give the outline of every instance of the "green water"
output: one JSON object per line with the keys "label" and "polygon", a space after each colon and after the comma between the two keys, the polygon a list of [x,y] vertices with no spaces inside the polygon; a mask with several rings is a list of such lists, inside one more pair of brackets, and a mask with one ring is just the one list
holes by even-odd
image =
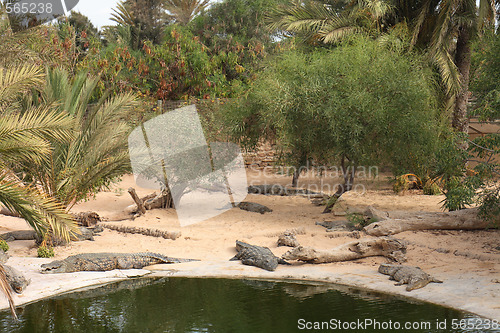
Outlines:
{"label": "green water", "polygon": [[[19,321],[14,321],[6,311],[0,312],[0,332],[253,332],[302,332],[306,331],[357,332],[383,332],[394,331],[387,326],[376,329],[372,326],[357,326],[351,330],[332,329],[350,321],[350,326],[369,319],[384,325],[399,323],[403,325],[415,322],[432,327],[416,330],[401,329],[400,332],[494,332],[476,328],[485,323],[480,319],[452,309],[371,292],[330,285],[310,285],[298,283],[219,279],[165,278],[160,280],[146,279],[131,280],[77,293],[67,294],[41,301],[19,308]],[[475,321],[475,328],[468,331],[451,329],[452,322],[460,324],[459,320]],[[323,330],[308,330],[304,328],[327,324]],[[444,329],[440,330],[436,328],[438,321]]]}

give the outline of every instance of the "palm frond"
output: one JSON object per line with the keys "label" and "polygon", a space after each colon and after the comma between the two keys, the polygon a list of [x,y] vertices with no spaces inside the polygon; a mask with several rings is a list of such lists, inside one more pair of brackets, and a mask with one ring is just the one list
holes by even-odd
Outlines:
{"label": "palm frond", "polygon": [[28,186],[24,186],[15,181],[7,180],[5,173],[0,176],[0,202],[6,206],[10,210],[17,213],[38,233],[42,235],[50,231],[61,238],[69,240],[69,231],[76,231],[76,224],[71,216],[67,214],[63,206],[52,198],[47,196]]}
{"label": "palm frond", "polygon": [[0,67],[0,108],[4,105],[10,102],[22,93],[43,82],[43,72],[38,65],[21,65],[16,67],[6,68]]}
{"label": "palm frond", "polygon": [[49,140],[62,141],[67,141],[71,139],[72,135],[72,128],[73,120],[66,115],[59,113],[49,106],[32,107],[21,115],[6,115],[0,118],[0,153],[3,159],[22,160],[27,160],[34,161],[39,163],[50,150]]}
{"label": "palm frond", "polygon": [[164,5],[165,8],[178,23],[185,24],[189,23],[195,16],[205,8],[206,8],[210,0],[165,0]]}
{"label": "palm frond", "polygon": [[432,50],[429,55],[432,61],[437,67],[447,94],[449,95],[453,95],[459,91],[461,79],[460,78],[460,74],[455,64],[451,54],[444,46],[440,47],[440,48]]}
{"label": "palm frond", "polygon": [[117,5],[116,10],[114,7],[110,20],[124,26],[128,25],[133,26],[135,23],[135,17],[131,11],[130,11],[125,2],[122,1]]}
{"label": "palm frond", "polygon": [[120,176],[129,170],[129,162],[127,152],[127,138],[130,130],[125,120],[137,104],[134,94],[121,94],[90,104],[98,79],[82,73],[70,80],[67,73],[60,69],[52,69],[47,74],[47,85],[43,94],[46,103],[56,103],[58,114],[65,115],[71,114],[74,118],[73,129],[75,134],[71,142],[52,143],[53,147],[50,158],[40,163],[36,171],[31,173],[35,174],[38,181],[43,187],[44,191],[53,195],[69,208],[78,201],[85,198],[96,190],[107,184],[110,179]]}

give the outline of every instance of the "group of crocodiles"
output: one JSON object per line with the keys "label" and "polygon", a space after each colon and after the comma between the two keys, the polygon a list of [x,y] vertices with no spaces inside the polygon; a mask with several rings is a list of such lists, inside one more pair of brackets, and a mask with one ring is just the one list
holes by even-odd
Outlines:
{"label": "group of crocodiles", "polygon": [[[156,264],[168,264],[189,262],[198,260],[192,259],[185,259],[168,257],[157,253],[146,252],[144,253],[87,253],[70,256],[62,260],[56,260],[46,264],[41,264],[41,273],[68,273],[84,271],[108,271],[116,269],[139,269]],[[276,270],[278,264],[291,265],[281,258],[275,256],[269,248],[253,245],[240,241],[236,241],[236,246],[237,254],[229,260],[241,260],[242,264],[255,266],[270,271]],[[422,288],[431,282],[441,283],[442,281],[437,280],[420,269],[421,268],[401,265],[381,264],[378,270],[380,273],[388,275],[394,280],[398,281],[397,285],[408,284],[406,290],[410,291],[415,289]],[[8,281],[14,291],[21,294],[31,281],[26,279],[21,272],[10,266],[4,265]],[[5,263],[8,257],[2,250],[0,253],[0,263]]]}
{"label": "group of crocodiles", "polygon": [[[146,252],[144,253],[87,253],[70,256],[62,260],[57,260],[41,265],[41,273],[69,273],[83,271],[107,271],[117,269],[139,269],[156,264],[163,264],[182,263],[197,260],[173,258],[156,253]],[[291,265],[285,260],[274,255],[269,248],[250,244],[240,241],[236,241],[236,248],[237,254],[229,260],[240,260],[244,264],[258,267],[270,271],[276,270],[278,264]],[[390,279],[398,281],[397,285],[407,284],[406,290],[409,291],[424,287],[431,282],[442,283],[417,267],[388,264],[381,264],[378,271],[383,274],[389,275]],[[278,185],[257,185],[248,187],[248,192],[255,194],[280,195],[315,195],[319,193],[301,189],[291,189]],[[4,265],[8,281],[14,291],[21,294],[31,281],[24,277],[22,273],[10,266]],[[20,240],[32,240],[39,241],[36,232],[31,230],[22,230],[1,234],[0,238],[7,241]],[[256,203],[242,202],[238,206],[242,209],[262,213],[273,211],[265,206]],[[98,227],[90,228],[80,227],[81,235],[78,235],[78,240],[93,240],[94,234],[103,230]],[[0,263],[5,263],[8,256],[0,250]],[[290,246],[295,243],[287,239],[283,245]]]}
{"label": "group of crocodiles", "polygon": [[[278,264],[291,265],[283,259],[275,256],[269,248],[253,245],[240,241],[236,241],[236,246],[237,254],[229,260],[241,260],[242,264],[255,266],[269,271],[273,271],[277,268]],[[391,279],[397,281],[396,285],[400,285],[407,284],[406,290],[409,291],[425,287],[429,282],[441,283],[443,282],[431,276],[418,267],[390,264],[381,264],[378,271],[383,274],[389,275]]]}

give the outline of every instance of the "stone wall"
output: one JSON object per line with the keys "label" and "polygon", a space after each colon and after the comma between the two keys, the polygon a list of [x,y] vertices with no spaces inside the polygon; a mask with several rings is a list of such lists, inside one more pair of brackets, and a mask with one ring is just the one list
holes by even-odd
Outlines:
{"label": "stone wall", "polygon": [[267,142],[263,142],[258,145],[257,150],[248,151],[243,153],[244,158],[246,167],[256,170],[262,169],[269,166],[274,166],[277,159],[277,154],[275,149],[275,145],[273,145]]}

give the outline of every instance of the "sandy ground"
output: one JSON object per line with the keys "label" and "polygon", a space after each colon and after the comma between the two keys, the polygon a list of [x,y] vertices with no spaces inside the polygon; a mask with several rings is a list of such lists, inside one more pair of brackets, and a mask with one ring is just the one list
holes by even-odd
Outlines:
{"label": "sandy ground", "polygon": [[[133,203],[126,189],[131,186],[135,187],[140,196],[150,194],[150,190],[138,188],[135,184],[132,176],[126,176],[109,191],[99,193],[96,197],[74,207],[74,212],[94,210],[108,220],[107,224],[134,226],[180,232],[181,236],[175,240],[165,239],[134,234],[124,234],[106,229],[92,241],[74,242],[70,245],[56,248],[56,259],[83,252],[138,252],[147,251],[158,252],[169,256],[200,259],[200,262],[172,265],[158,265],[137,271],[87,272],[80,273],[43,275],[39,273],[39,265],[52,260],[36,258],[36,249],[33,241],[14,241],[9,243],[11,257],[7,263],[24,272],[33,281],[24,294],[14,296],[17,305],[59,293],[90,285],[105,283],[152,272],[157,275],[182,276],[195,276],[252,277],[270,279],[283,279],[325,281],[366,288],[406,296],[468,311],[483,316],[500,320],[500,230],[460,231],[424,231],[397,233],[396,238],[408,241],[407,264],[418,266],[437,278],[444,280],[444,284],[430,284],[425,288],[406,293],[403,286],[397,286],[384,275],[377,273],[378,265],[388,261],[382,257],[373,257],[347,262],[316,265],[295,262],[292,266],[280,266],[274,273],[228,261],[235,253],[235,240],[242,240],[256,245],[267,246],[279,257],[290,248],[277,247],[277,236],[285,230],[296,228],[305,232],[297,237],[301,245],[322,249],[328,249],[354,240],[350,232],[327,232],[324,227],[316,225],[317,221],[343,220],[346,216],[340,216],[345,209],[363,209],[370,205],[385,211],[404,211],[409,215],[424,211],[441,211],[440,202],[444,196],[425,196],[415,192],[397,195],[392,192],[386,178],[381,175],[363,180],[357,190],[344,195],[341,205],[331,214],[321,214],[323,207],[314,206],[306,197],[248,195],[246,200],[266,205],[273,209],[272,213],[261,214],[244,211],[236,208],[197,224],[181,227],[174,210],[153,210],[134,220],[109,221],[122,217],[125,207]],[[249,183],[271,183],[288,184],[291,178],[278,175],[250,174]],[[17,218],[0,216],[0,232],[27,229],[25,221]],[[308,176],[302,178],[300,185],[305,186],[312,184],[320,185],[327,192],[337,180]],[[0,299],[0,308],[6,307],[5,299]]]}

